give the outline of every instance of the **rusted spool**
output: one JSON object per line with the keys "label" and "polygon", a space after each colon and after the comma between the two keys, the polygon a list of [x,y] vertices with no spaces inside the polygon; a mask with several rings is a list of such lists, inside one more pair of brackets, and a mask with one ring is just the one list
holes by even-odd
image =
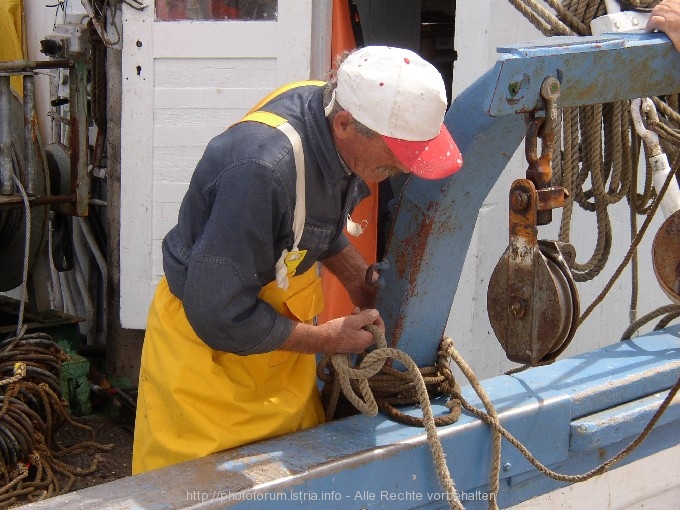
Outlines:
{"label": "rusted spool", "polygon": [[669,298],[675,303],[680,305],[680,209],[667,218],[661,226],[655,237],[652,247],[652,254],[653,266],[656,277],[662,289]]}

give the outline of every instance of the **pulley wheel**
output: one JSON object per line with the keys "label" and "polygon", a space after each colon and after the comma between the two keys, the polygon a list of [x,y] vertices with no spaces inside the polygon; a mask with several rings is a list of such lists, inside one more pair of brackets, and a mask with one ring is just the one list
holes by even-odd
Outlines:
{"label": "pulley wheel", "polygon": [[669,298],[676,304],[680,304],[680,209],[667,218],[661,226],[655,237],[652,247],[652,256],[654,272],[662,289]]}
{"label": "pulley wheel", "polygon": [[[26,222],[24,206],[21,205],[15,209],[8,209],[0,211],[0,281],[0,291],[6,291],[16,288],[22,283],[25,254],[25,228]],[[29,271],[43,246],[46,235],[46,224],[48,216],[48,206],[31,207],[30,242],[30,247],[27,259]],[[24,115],[23,106],[16,94],[12,93],[10,104],[10,135],[16,142],[18,158],[25,169],[24,140]],[[35,194],[45,196],[48,190],[47,175],[40,145],[37,140],[33,140],[32,145],[35,153],[36,173]],[[13,185],[13,192],[19,195],[19,189]]]}
{"label": "pulley wheel", "polygon": [[539,241],[538,246],[534,251],[531,265],[533,281],[523,282],[526,295],[512,295],[509,291],[508,278],[513,277],[526,279],[522,273],[510,274],[510,250],[506,250],[496,267],[489,282],[487,297],[487,308],[491,325],[508,358],[515,362],[533,365],[551,362],[564,350],[573,337],[578,325],[580,310],[579,298],[570,271],[555,242]]}

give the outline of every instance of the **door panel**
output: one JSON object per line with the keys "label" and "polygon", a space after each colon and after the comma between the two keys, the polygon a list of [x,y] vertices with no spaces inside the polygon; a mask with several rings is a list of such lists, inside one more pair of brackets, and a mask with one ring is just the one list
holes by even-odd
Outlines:
{"label": "door panel", "polygon": [[[310,78],[312,19],[312,0],[278,0],[275,19],[271,21],[271,8],[265,20],[209,20],[181,19],[181,9],[170,16],[167,5],[185,7],[185,17],[206,17],[205,12],[217,12],[214,6],[262,7],[272,2],[264,0],[240,1],[158,0],[158,13],[149,7],[140,12],[124,4],[123,23],[121,146],[121,234],[120,245],[121,323],[124,328],[144,329],[149,302],[162,273],[161,240],[175,222],[180,203],[194,168],[207,142],[225,128],[242,117],[257,101],[277,87],[291,81]],[[212,11],[195,10],[209,4]],[[173,16],[180,19],[175,21],[161,20]]]}

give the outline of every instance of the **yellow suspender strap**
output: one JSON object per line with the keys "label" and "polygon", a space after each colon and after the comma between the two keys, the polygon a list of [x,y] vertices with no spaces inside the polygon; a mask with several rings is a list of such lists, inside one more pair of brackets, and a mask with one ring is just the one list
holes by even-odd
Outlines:
{"label": "yellow suspender strap", "polygon": [[261,108],[263,106],[270,101],[270,100],[283,93],[294,88],[311,85],[322,86],[326,84],[326,82],[315,80],[308,80],[306,81],[300,81],[291,83],[277,89],[271,93],[255,105],[249,112],[250,113]]}
{"label": "yellow suspender strap", "polygon": [[287,123],[287,120],[280,116],[273,113],[268,112],[264,111],[254,111],[249,113],[243,118],[238,122],[251,121],[259,122],[269,126],[277,128],[283,124]]}
{"label": "yellow suspender strap", "polygon": [[303,84],[320,84],[324,82],[299,82],[277,90],[248,113],[240,122],[249,121],[259,122],[278,129],[286,135],[292,145],[296,169],[296,200],[293,218],[294,243],[290,252],[285,248],[276,264],[276,277],[277,285],[285,291],[288,287],[288,273],[295,274],[296,268],[304,257],[305,251],[299,251],[298,246],[302,236],[306,216],[305,179],[305,173],[304,154],[301,139],[298,133],[288,122],[285,118],[270,112],[256,110],[261,106],[280,93]]}

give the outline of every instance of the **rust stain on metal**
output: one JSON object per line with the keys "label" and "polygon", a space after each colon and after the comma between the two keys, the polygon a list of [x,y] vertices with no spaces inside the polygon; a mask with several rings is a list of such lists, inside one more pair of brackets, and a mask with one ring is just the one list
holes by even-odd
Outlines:
{"label": "rust stain on metal", "polygon": [[[402,280],[408,275],[408,282],[402,302],[402,309],[417,292],[417,281],[427,248],[428,241],[432,239],[432,235],[434,228],[434,220],[436,213],[436,206],[428,216],[420,222],[419,227],[414,229],[412,234],[404,239],[398,249],[395,263],[397,276]],[[402,312],[395,318],[395,325],[391,342],[391,347],[396,347],[402,335],[406,318]]]}
{"label": "rust stain on metal", "polygon": [[562,208],[564,205],[566,196],[568,196],[568,192],[561,186],[553,186],[546,188],[537,190],[537,210],[542,211],[558,208]]}
{"label": "rust stain on metal", "polygon": [[403,332],[404,326],[405,316],[402,311],[402,313],[398,314],[395,320],[395,324],[392,337],[389,345],[393,348],[397,348],[400,339]]}
{"label": "rust stain on metal", "polygon": [[[414,275],[417,273],[427,246],[427,242],[433,229],[434,219],[425,219],[420,224],[419,228],[414,229],[414,234],[404,239],[398,251],[396,259],[396,266],[397,274],[400,278],[404,278],[408,270],[411,269],[411,273],[409,277],[409,287],[413,284]],[[433,218],[435,213],[433,212],[429,218]]]}
{"label": "rust stain on metal", "polygon": [[412,268],[409,277],[409,288],[414,289],[417,277],[419,273],[427,247],[428,240],[430,240],[433,227],[434,220],[430,219],[422,222],[420,227],[417,232],[417,236],[411,239],[407,246],[411,255],[412,264],[411,265]]}

